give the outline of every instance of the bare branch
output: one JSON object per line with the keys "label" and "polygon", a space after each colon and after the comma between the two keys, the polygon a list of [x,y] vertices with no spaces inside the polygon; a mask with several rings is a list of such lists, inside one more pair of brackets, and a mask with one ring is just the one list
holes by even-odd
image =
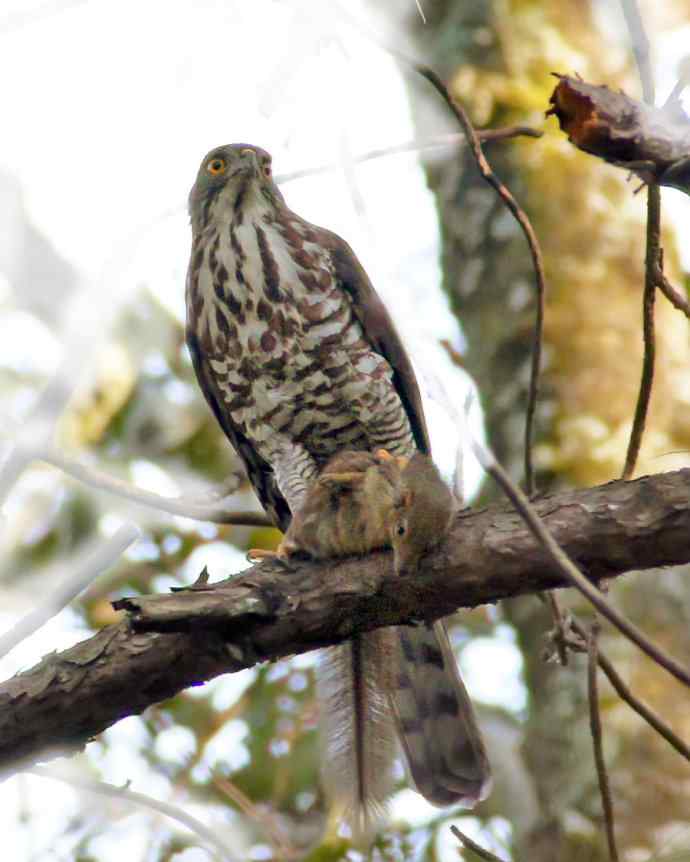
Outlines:
{"label": "bare branch", "polygon": [[133,791],[126,786],[120,787],[101,781],[83,779],[75,776],[66,776],[45,768],[35,767],[26,772],[34,775],[63,783],[80,790],[117,799],[128,801],[155,811],[175,820],[198,836],[205,845],[214,850],[216,856],[224,862],[234,862],[237,858],[212,830],[200,821],[177,806],[161,801],[142,793]]}
{"label": "bare branch", "polygon": [[24,458],[21,470],[32,461],[41,461],[55,467],[88,486],[136,503],[175,515],[220,524],[230,524],[238,526],[274,526],[269,518],[262,512],[239,511],[227,508],[227,503],[224,498],[211,505],[202,503],[186,497],[168,498],[135,486],[81,461],[66,457],[49,448],[25,448],[17,450],[16,456]]}
{"label": "bare branch", "polygon": [[621,0],[622,9],[629,33],[633,52],[637,65],[642,87],[643,97],[648,104],[653,104],[655,100],[655,93],[653,73],[651,65],[651,49],[637,1],[638,0]]}
{"label": "bare branch", "polygon": [[613,804],[603,751],[601,720],[599,710],[597,682],[598,648],[598,625],[595,621],[590,632],[588,640],[588,695],[590,715],[590,727],[593,743],[595,762],[604,816],[609,855],[612,862],[618,862],[618,853],[615,838],[613,815]]}
{"label": "bare branch", "polygon": [[655,351],[654,310],[657,281],[656,274],[660,266],[660,190],[657,184],[648,185],[647,220],[647,239],[645,265],[645,282],[643,296],[643,328],[644,350],[643,363],[640,386],[622,477],[627,480],[633,475],[642,440],[652,391],[655,360]]}
{"label": "bare branch", "polygon": [[[643,326],[644,354],[641,381],[622,478],[630,478],[633,474],[640,447],[652,390],[655,358],[654,308],[657,280],[655,276],[657,268],[661,269],[660,224],[661,213],[660,191],[656,181],[651,181],[648,186],[647,209],[647,234],[645,264],[645,281],[643,297]],[[637,0],[621,0],[623,10],[640,76],[644,101],[650,106],[654,106],[655,94],[653,71],[651,65],[651,50]]]}
{"label": "bare branch", "polygon": [[281,860],[288,860],[303,855],[291,847],[287,842],[280,826],[272,816],[265,811],[261,811],[237,786],[228,779],[218,774],[213,774],[212,780],[217,789],[229,799],[246,815],[250,818],[264,831],[269,842],[274,851],[275,858]]}
{"label": "bare branch", "polygon": [[[598,660],[599,666],[606,675],[610,683],[621,699],[625,702],[636,712],[683,757],[690,761],[690,747],[682,740],[672,730],[652,709],[633,694],[629,688],[623,681],[612,663],[602,651],[598,649]],[[568,646],[579,651],[586,651],[587,632],[575,617],[571,616],[569,621],[571,627],[578,635],[582,639],[582,643],[568,638]]]}
{"label": "bare branch", "polygon": [[683,72],[671,91],[664,104],[665,107],[673,105],[674,103],[678,103],[684,90],[690,81],[690,73],[686,72]]}
{"label": "bare branch", "polygon": [[656,285],[676,309],[682,311],[685,316],[690,320],[690,303],[687,298],[670,282],[657,263],[655,274]]}
{"label": "bare branch", "polygon": [[475,129],[478,140],[484,142],[501,141],[522,136],[534,138],[541,138],[543,135],[543,131],[524,125],[516,125],[512,126],[504,127],[493,129]]}
{"label": "bare branch", "polygon": [[444,99],[460,124],[466,136],[481,176],[491,185],[519,224],[526,238],[533,261],[537,291],[536,304],[536,315],[533,342],[530,380],[526,410],[525,429],[525,453],[524,457],[525,485],[528,496],[532,496],[535,488],[532,458],[533,430],[539,384],[543,338],[544,311],[546,287],[541,250],[536,235],[527,215],[507,188],[494,173],[484,155],[479,139],[469,118],[464,109],[450,93],[445,85],[432,69],[423,65],[414,65],[415,70],[433,85]]}
{"label": "bare branch", "polygon": [[[423,139],[371,150],[353,158],[354,163],[358,164],[404,152],[423,152],[441,148],[456,147],[468,143],[464,133],[453,133],[433,136]],[[475,131],[480,141],[487,142],[502,141],[520,137],[540,138],[544,135],[542,131],[526,125],[516,125],[492,129],[480,129]],[[276,175],[275,180],[279,185],[299,179],[335,171],[339,169],[339,163],[331,162],[323,165],[282,174]]]}
{"label": "bare branch", "polygon": [[658,664],[686,685],[690,687],[690,671],[652,642],[630,621],[609,604],[603,596],[578,569],[565,551],[547,528],[535,509],[490,453],[475,441],[473,447],[476,456],[484,468],[501,487],[533,534],[542,544],[559,570],[594,606],[603,615],[622,633]]}
{"label": "bare branch", "polygon": [[554,625],[553,633],[548,635],[555,645],[559,660],[561,666],[568,666],[568,640],[566,632],[566,624],[559,604],[556,597],[552,592],[538,594],[539,598],[546,604],[549,609]]}
{"label": "bare branch", "polygon": [[458,829],[455,825],[451,825],[450,830],[461,843],[465,849],[469,850],[475,854],[481,859],[486,860],[486,862],[504,862],[501,858],[492,853],[478,844]]}
{"label": "bare branch", "polygon": [[65,607],[97,577],[105,570],[115,563],[121,555],[139,536],[139,529],[132,524],[125,524],[110,539],[100,541],[90,556],[61,584],[7,632],[0,637],[0,657],[4,656],[17,646],[20,642],[30,636]]}

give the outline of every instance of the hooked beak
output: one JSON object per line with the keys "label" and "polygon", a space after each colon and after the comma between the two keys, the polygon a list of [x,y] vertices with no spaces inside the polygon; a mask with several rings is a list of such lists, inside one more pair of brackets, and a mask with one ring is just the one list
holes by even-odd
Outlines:
{"label": "hooked beak", "polygon": [[242,160],[239,172],[244,173],[252,173],[256,174],[259,173],[259,167],[257,155],[253,149],[245,148],[240,153]]}

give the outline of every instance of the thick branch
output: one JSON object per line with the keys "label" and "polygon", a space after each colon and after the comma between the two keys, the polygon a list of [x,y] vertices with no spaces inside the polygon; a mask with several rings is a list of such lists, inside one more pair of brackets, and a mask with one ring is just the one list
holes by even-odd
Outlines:
{"label": "thick branch", "polygon": [[[116,604],[130,613],[129,619],[68,650],[47,656],[35,667],[0,685],[0,767],[5,770],[60,753],[76,751],[95,735],[126,715],[135,714],[181,690],[227,672],[343,640],[355,631],[448,615],[459,607],[472,607],[506,597],[565,586],[546,554],[511,508],[499,504],[484,510],[459,512],[449,538],[425,560],[423,574],[395,577],[390,552],[380,552],[363,559],[297,564],[292,572],[267,562],[225,581],[165,595],[126,599]],[[690,469],[541,498],[535,505],[553,536],[594,583],[627,571],[690,562],[690,498]]]}

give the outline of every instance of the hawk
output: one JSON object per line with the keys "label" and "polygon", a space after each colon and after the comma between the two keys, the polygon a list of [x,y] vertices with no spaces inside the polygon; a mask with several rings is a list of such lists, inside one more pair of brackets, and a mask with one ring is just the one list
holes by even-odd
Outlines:
{"label": "hawk", "polygon": [[[270,154],[247,143],[214,148],[203,160],[189,198],[193,242],[186,289],[187,319],[186,336],[198,382],[222,429],[241,458],[262,505],[283,532],[304,501],[307,489],[329,458],[342,450],[386,450],[396,457],[431,451],[415,374],[390,317],[351,248],[338,235],[309,223],[290,210],[273,179]],[[442,622],[433,625],[395,630],[396,650],[381,660],[396,664],[391,672],[389,720],[402,742],[413,780],[420,793],[433,804],[474,803],[487,795],[490,782],[488,762],[467,693],[459,677]],[[366,739],[367,681],[357,654],[346,645],[332,649],[323,676],[326,681],[324,776],[327,787],[357,834],[370,831],[393,784],[391,769],[387,783],[381,779],[382,766]]]}

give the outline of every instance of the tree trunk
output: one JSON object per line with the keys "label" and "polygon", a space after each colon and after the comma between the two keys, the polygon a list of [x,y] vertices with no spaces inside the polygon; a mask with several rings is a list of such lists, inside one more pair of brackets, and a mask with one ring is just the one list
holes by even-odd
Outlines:
{"label": "tree trunk", "polygon": [[[407,26],[414,36],[416,57],[435,68],[480,127],[525,123],[547,128],[546,137],[484,146],[491,165],[529,215],[543,249],[547,282],[546,335],[535,453],[541,487],[548,481],[594,484],[620,475],[640,379],[642,348],[641,312],[645,237],[644,194],[635,199],[624,172],[577,151],[543,114],[556,81],[549,72],[579,73],[587,80],[616,87],[625,80],[633,95],[636,80],[596,26],[589,5],[578,0],[562,2],[440,2],[427,4],[425,25],[405,4]],[[459,155],[427,163],[428,182],[438,202],[442,239],[443,284],[468,340],[466,366],[479,385],[492,447],[515,478],[522,475],[525,410],[534,314],[535,278],[524,236],[491,187],[482,180],[467,149]],[[536,823],[514,834],[514,857],[536,861],[607,859],[589,730],[583,661],[572,659],[567,668],[544,663],[542,655],[549,617],[533,597],[503,602],[503,613],[515,628],[524,659],[529,705],[522,746],[541,813]],[[651,411],[638,467],[640,472],[671,468],[673,461],[657,459],[668,450],[689,448],[687,408],[680,371],[688,362],[687,321],[660,297],[657,303],[657,365]],[[426,83],[412,80],[409,87],[418,136],[435,133],[444,107]],[[649,800],[625,798],[626,822],[649,821]],[[615,739],[618,751],[631,749],[626,740],[641,729],[618,726]],[[677,280],[676,258],[667,238],[665,262]],[[633,762],[620,756],[614,762],[622,777]],[[667,819],[657,812],[652,827],[660,828]],[[496,762],[497,781],[507,780]],[[624,797],[625,778],[617,784]]]}

